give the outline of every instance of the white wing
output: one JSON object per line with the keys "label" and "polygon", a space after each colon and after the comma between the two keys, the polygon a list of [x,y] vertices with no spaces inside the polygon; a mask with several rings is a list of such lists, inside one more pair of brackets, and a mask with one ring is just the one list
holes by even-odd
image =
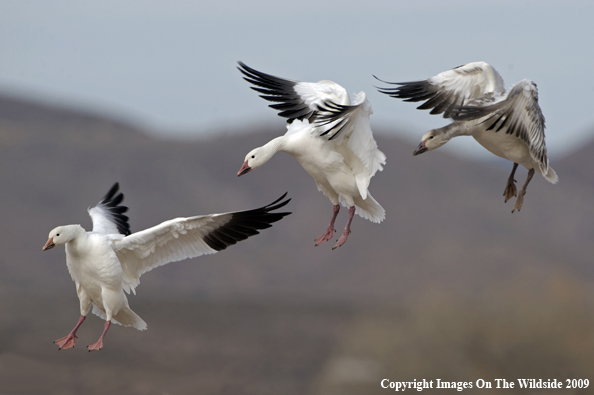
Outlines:
{"label": "white wing", "polygon": [[134,290],[139,283],[139,277],[144,273],[156,267],[169,263],[206,254],[213,254],[253,235],[259,234],[258,230],[270,227],[272,223],[291,213],[281,212],[271,212],[286,205],[290,200],[280,201],[286,197],[286,193],[274,202],[261,208],[246,211],[172,219],[153,227],[130,235],[122,239],[113,242],[113,247],[122,265],[126,293]]}
{"label": "white wing", "polygon": [[454,107],[468,105],[472,102],[479,102],[483,103],[493,101],[505,93],[503,80],[499,73],[491,66],[484,62],[472,62],[441,73],[426,80],[400,83],[394,83],[382,81],[391,84],[400,85],[395,88],[378,88],[379,92],[411,102],[426,101],[417,109],[432,109],[430,114],[439,114],[444,113],[444,118],[450,118]]}
{"label": "white wing", "polygon": [[[367,196],[367,188],[371,178],[378,170],[382,170],[386,159],[385,155],[377,149],[377,145],[373,137],[369,121],[369,117],[372,112],[371,106],[363,91],[357,95],[352,106],[345,88],[331,81],[325,80],[314,83],[293,81],[263,73],[249,67],[243,63],[239,61],[239,70],[245,75],[244,79],[254,85],[253,89],[263,94],[261,98],[280,103],[269,106],[280,111],[279,115],[288,118],[288,122],[292,124],[288,128],[286,135],[303,132],[315,133],[337,146],[336,150],[342,154],[344,146],[348,147],[346,159],[353,156],[358,159],[350,161],[357,180],[357,186],[364,200]],[[295,120],[305,121],[301,123],[291,123]]]}
{"label": "white wing", "polygon": [[473,106],[462,106],[453,111],[453,120],[468,120],[486,117],[481,123],[485,129],[495,132],[505,129],[505,133],[514,135],[522,140],[528,145],[531,157],[538,163],[542,174],[547,175],[549,164],[545,139],[545,119],[538,103],[538,93],[536,84],[529,80],[522,80],[513,86],[506,98],[493,104]]}
{"label": "white wing", "polygon": [[282,78],[263,73],[249,67],[242,62],[238,62],[240,66],[238,69],[245,75],[244,79],[254,85],[252,89],[263,94],[259,96],[266,100],[279,103],[268,106],[279,111],[279,116],[288,118],[287,122],[292,123],[294,119],[313,121],[318,113],[318,108],[329,102],[341,104],[348,104],[349,99],[346,90],[341,86],[331,81],[324,80],[316,83],[302,82]]}
{"label": "white wing", "polygon": [[[371,105],[363,91],[355,97],[353,105],[343,105],[330,102],[325,107],[321,107],[319,114],[314,124],[324,131],[319,136],[328,136],[329,141],[336,141],[336,145],[345,145],[359,161],[350,161],[357,180],[357,185],[363,199],[367,198],[367,190],[370,180],[378,170],[383,170],[383,166],[386,162],[386,156],[379,150],[370,125],[370,116],[373,112]],[[362,163],[360,167],[358,162]]]}
{"label": "white wing", "polygon": [[127,216],[122,214],[129,209],[125,206],[118,206],[123,201],[124,197],[122,193],[117,194],[120,185],[116,182],[108,192],[97,205],[88,209],[88,211],[93,223],[93,232],[103,234],[119,234],[127,235],[131,234]]}

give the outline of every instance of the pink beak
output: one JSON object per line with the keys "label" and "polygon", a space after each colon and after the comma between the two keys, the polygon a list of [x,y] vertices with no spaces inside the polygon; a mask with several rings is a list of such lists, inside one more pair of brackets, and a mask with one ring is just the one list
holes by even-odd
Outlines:
{"label": "pink beak", "polygon": [[55,245],[53,241],[53,238],[49,238],[45,245],[42,247],[42,251],[45,251],[50,249],[54,247],[55,247]]}
{"label": "pink beak", "polygon": [[248,162],[247,159],[240,169],[237,174],[237,176],[240,176],[245,174],[252,170],[252,168],[248,166]]}
{"label": "pink beak", "polygon": [[426,146],[424,141],[423,140],[415,150],[413,153],[413,156],[415,156],[423,153],[427,151],[428,149]]}

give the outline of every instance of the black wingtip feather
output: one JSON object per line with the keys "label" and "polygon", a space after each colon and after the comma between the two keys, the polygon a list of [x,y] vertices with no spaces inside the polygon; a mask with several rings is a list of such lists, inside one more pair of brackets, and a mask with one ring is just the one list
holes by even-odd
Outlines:
{"label": "black wingtip feather", "polygon": [[128,207],[120,205],[124,198],[123,193],[116,194],[119,190],[119,184],[117,181],[99,202],[98,205],[102,205],[108,212],[116,225],[119,233],[127,236],[131,234],[130,226],[128,222],[129,218],[125,215],[122,214],[128,211]]}
{"label": "black wingtip feather", "polygon": [[379,81],[385,83],[393,85],[397,85],[402,83],[395,82],[391,82],[387,81],[381,79],[375,75],[372,74],[373,77]]}
{"label": "black wingtip feather", "polygon": [[295,81],[278,77],[258,71],[246,65],[245,63],[238,61],[239,66],[238,70],[244,75],[243,79],[253,85],[250,88],[257,92],[261,93],[260,97],[268,101],[283,103],[283,105],[275,104],[268,106],[279,111],[278,115],[287,119],[287,123],[291,123],[296,119],[302,120],[305,119],[310,119],[315,116],[315,111],[308,106],[294,89],[298,81]]}
{"label": "black wingtip feather", "polygon": [[235,244],[239,241],[244,240],[253,235],[259,234],[258,230],[265,229],[271,227],[273,223],[279,221],[284,217],[291,214],[290,212],[272,212],[286,206],[291,199],[282,200],[287,196],[287,192],[273,202],[265,206],[255,209],[233,213],[230,221],[205,236],[204,240],[208,246],[217,251],[221,251],[231,245]]}

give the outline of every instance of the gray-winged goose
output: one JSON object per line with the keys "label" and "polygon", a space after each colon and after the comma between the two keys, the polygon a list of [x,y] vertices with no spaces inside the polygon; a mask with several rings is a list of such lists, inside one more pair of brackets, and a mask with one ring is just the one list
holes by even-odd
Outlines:
{"label": "gray-winged goose", "polygon": [[[538,103],[538,91],[535,83],[525,79],[518,82],[506,93],[502,77],[493,67],[484,62],[473,62],[441,73],[426,80],[401,83],[389,83],[400,86],[393,88],[379,88],[380,92],[412,102],[425,101],[418,109],[431,109],[431,114],[442,114],[446,118],[452,118],[454,122],[444,127],[432,130],[424,134],[420,144],[413,154],[417,155],[444,145],[453,137],[462,136],[471,136],[485,148],[495,155],[513,161],[513,167],[503,194],[506,202],[513,196],[518,196],[512,212],[521,210],[526,189],[535,172],[541,173],[546,180],[554,184],[558,182],[557,174],[549,165],[545,140],[545,120]],[[514,178],[518,163],[528,169],[528,176],[518,195]]]}

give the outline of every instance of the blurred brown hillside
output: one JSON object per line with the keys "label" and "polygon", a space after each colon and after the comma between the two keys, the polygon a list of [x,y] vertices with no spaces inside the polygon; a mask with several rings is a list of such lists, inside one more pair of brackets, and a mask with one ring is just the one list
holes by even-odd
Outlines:
{"label": "blurred brown hillside", "polygon": [[[218,139],[179,141],[151,138],[138,127],[94,115],[2,96],[0,100],[0,186],[2,251],[0,266],[0,393],[99,393],[101,388],[120,394],[200,393],[289,394],[369,394],[384,391],[378,384],[385,377],[393,380],[436,379],[463,381],[502,378],[587,378],[594,371],[593,266],[592,143],[564,158],[551,157],[551,163],[561,178],[556,186],[535,175],[520,213],[510,214],[514,201],[504,204],[502,194],[512,164],[503,161],[481,162],[465,160],[437,151],[413,158],[413,147],[384,130],[375,130],[378,143],[389,159],[384,171],[374,177],[369,190],[387,211],[387,219],[379,225],[356,218],[347,244],[334,252],[331,243],[314,248],[313,240],[323,232],[331,215],[331,204],[316,188],[313,181],[288,154],[279,154],[265,166],[239,178],[235,175],[248,151],[283,133],[283,129],[223,131]],[[89,355],[82,350],[99,335],[102,325],[96,317],[83,324],[77,349],[58,353],[51,342],[69,331],[78,318],[78,303],[62,249],[41,252],[49,231],[57,225],[76,223],[92,228],[86,209],[97,202],[115,181],[121,182],[133,232],[175,217],[247,209],[267,204],[288,190],[291,215],[258,235],[215,255],[171,264],[145,274],[129,305],[150,325],[148,333],[118,326],[109,332],[104,350]],[[347,217],[344,208],[336,221],[341,230]],[[518,184],[524,183],[524,168],[517,176]]]}

